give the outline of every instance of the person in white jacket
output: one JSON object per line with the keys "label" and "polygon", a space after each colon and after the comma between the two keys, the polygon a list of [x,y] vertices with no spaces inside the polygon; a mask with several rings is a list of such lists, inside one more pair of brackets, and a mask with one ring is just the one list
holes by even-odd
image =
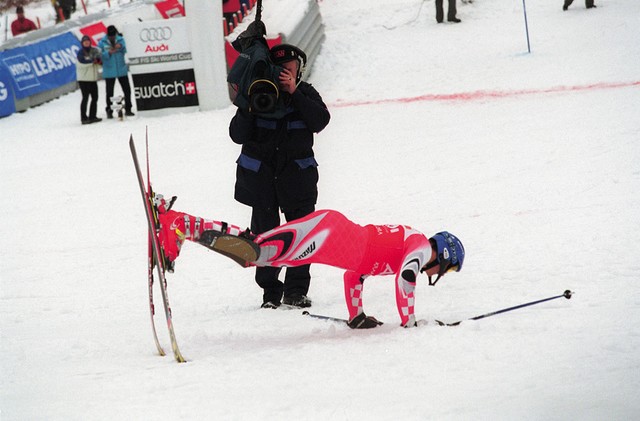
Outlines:
{"label": "person in white jacket", "polygon": [[[97,117],[98,90],[98,86],[97,82],[100,75],[99,71],[101,64],[101,51],[97,48],[91,46],[91,37],[84,35],[81,41],[82,48],[78,51],[76,67],[77,79],[82,95],[81,106],[80,104],[81,124],[89,124],[102,121],[102,119]],[[87,106],[90,100],[88,116],[87,113]]]}

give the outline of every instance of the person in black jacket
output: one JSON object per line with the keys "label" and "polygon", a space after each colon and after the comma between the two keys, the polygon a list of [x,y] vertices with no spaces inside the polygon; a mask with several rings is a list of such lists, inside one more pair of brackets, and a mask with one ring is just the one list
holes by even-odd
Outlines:
{"label": "person in black jacket", "polygon": [[[241,154],[237,161],[235,192],[234,196],[236,200],[252,208],[251,231],[257,234],[265,232],[280,225],[280,209],[284,214],[286,222],[306,216],[314,211],[317,198],[318,171],[313,149],[314,135],[324,129],[330,120],[330,114],[319,93],[308,83],[301,81],[304,53],[296,47],[288,44],[282,44],[272,48],[269,53],[273,63],[284,68],[279,77],[280,91],[288,111],[282,118],[274,119],[259,117],[240,107],[231,121],[229,131],[231,139],[242,146]],[[310,284],[309,264],[304,266],[287,268],[284,283],[278,279],[281,268],[264,267],[256,269],[255,281],[263,290],[263,308],[276,308],[282,303],[297,307],[311,307],[311,301],[307,296]]]}

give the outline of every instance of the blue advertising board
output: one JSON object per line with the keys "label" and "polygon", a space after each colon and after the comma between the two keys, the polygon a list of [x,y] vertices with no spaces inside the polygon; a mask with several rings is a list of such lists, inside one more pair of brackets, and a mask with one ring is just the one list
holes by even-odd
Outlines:
{"label": "blue advertising board", "polygon": [[15,104],[12,85],[9,73],[2,63],[0,61],[0,117],[4,117],[13,114],[15,111]]}
{"label": "blue advertising board", "polygon": [[61,35],[56,36],[37,43],[0,52],[0,66],[4,66],[8,72],[16,99],[21,99],[68,84],[76,80],[76,55],[80,48],[79,40],[71,33],[67,32]]}

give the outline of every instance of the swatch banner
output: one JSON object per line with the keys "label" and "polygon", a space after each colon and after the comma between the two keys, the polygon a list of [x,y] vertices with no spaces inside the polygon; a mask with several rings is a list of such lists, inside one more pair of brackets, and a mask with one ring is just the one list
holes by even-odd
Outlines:
{"label": "swatch banner", "polygon": [[21,99],[71,83],[76,81],[76,55],[80,48],[78,39],[72,33],[68,32],[61,35],[53,37],[37,43],[0,52],[0,63],[5,66],[9,73],[16,99]]}
{"label": "swatch banner", "polygon": [[196,88],[195,77],[193,69],[154,73],[138,74],[132,74],[134,86],[134,95],[136,102],[137,109],[140,111],[162,109],[162,108],[195,106],[199,106]]}
{"label": "swatch banner", "polygon": [[12,86],[10,79],[10,75],[4,66],[0,61],[0,117],[8,116],[15,112],[15,104]]}

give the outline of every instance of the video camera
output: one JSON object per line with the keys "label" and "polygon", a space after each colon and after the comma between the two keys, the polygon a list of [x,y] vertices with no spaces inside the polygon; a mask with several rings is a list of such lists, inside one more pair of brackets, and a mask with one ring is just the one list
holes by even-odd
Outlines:
{"label": "video camera", "polygon": [[[227,80],[238,91],[233,103],[241,109],[262,117],[277,119],[282,118],[287,112],[279,87],[279,75],[285,69],[272,61],[269,48],[265,39],[266,29],[262,21],[255,21],[231,44],[240,54],[230,71]],[[301,59],[301,69],[306,63],[306,54],[296,47],[286,45],[289,55],[285,59]]]}

